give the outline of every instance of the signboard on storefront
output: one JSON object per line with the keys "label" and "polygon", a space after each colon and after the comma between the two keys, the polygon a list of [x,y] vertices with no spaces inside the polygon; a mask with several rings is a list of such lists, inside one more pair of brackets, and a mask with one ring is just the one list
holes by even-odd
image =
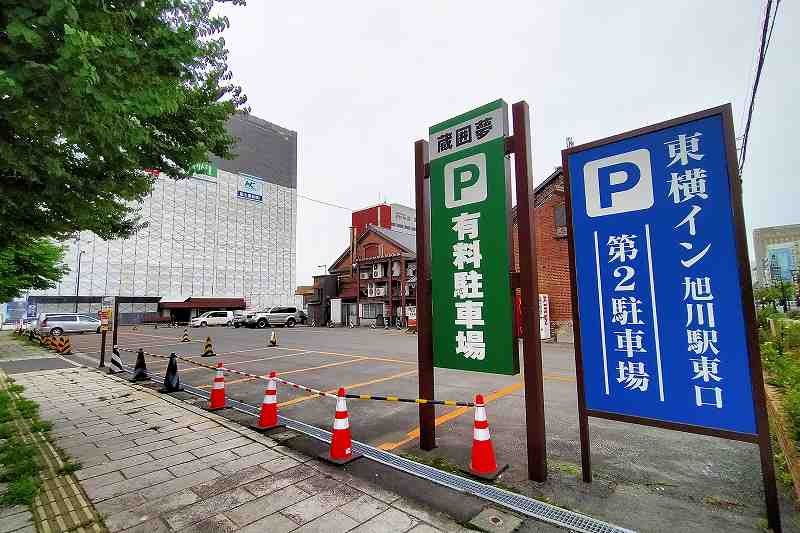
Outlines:
{"label": "signboard on storefront", "polygon": [[264,181],[260,178],[248,175],[241,175],[239,178],[239,183],[237,189],[237,198],[259,202],[263,202],[263,193]]}
{"label": "signboard on storefront", "polygon": [[113,328],[113,322],[114,318],[113,314],[114,308],[114,296],[104,296],[101,304],[101,308],[98,314],[101,321],[101,331],[111,331]]}
{"label": "signboard on storefront", "polygon": [[705,428],[750,436],[758,434],[754,389],[761,377],[751,375],[754,355],[752,341],[752,297],[742,234],[744,226],[736,207],[739,198],[735,156],[728,141],[733,137],[732,124],[724,120],[722,107],[716,112],[701,114],[566,150],[564,156],[571,208],[571,231],[581,344],[580,349],[586,405],[590,415],[605,413],[632,417],[644,423],[677,425],[686,430]]}
{"label": "signboard on storefront", "polygon": [[510,190],[508,161],[505,155],[505,138],[508,132],[507,107],[503,100],[498,100],[433,126],[429,129],[430,145],[430,184],[431,248],[436,251],[431,260],[434,366],[502,374],[515,374],[519,372],[518,359],[514,350],[512,305],[510,283]]}

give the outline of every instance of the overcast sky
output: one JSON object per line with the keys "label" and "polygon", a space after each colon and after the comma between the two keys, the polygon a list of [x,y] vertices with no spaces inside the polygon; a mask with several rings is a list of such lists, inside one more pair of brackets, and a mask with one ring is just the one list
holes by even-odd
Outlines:
{"label": "overcast sky", "polygon": [[[357,210],[384,200],[413,206],[413,140],[426,137],[428,126],[495,99],[527,100],[532,110],[534,176],[537,184],[559,164],[567,135],[578,144],[728,102],[732,102],[737,136],[743,133],[764,4],[756,1],[584,2],[529,2],[405,1],[384,5],[374,2],[270,2],[251,0],[246,7],[224,9],[232,25],[225,35],[235,78],[244,88],[254,115],[299,132],[298,193]],[[799,74],[795,61],[800,45],[800,7],[795,2],[782,2],[756,104],[744,175],[744,206],[750,239],[754,227],[798,223],[800,149],[797,145]],[[298,199],[297,283],[309,285],[320,264],[329,265],[348,244],[349,212]]]}

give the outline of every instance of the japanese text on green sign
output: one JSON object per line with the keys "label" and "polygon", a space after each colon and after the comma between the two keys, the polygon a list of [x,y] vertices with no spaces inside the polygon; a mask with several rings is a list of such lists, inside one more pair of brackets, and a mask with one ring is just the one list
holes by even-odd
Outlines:
{"label": "japanese text on green sign", "polygon": [[514,341],[510,279],[510,230],[509,223],[510,191],[508,164],[505,155],[505,137],[507,133],[507,106],[501,99],[434,126],[429,129],[431,150],[430,177],[432,299],[434,366],[502,374],[517,374],[519,369]]}

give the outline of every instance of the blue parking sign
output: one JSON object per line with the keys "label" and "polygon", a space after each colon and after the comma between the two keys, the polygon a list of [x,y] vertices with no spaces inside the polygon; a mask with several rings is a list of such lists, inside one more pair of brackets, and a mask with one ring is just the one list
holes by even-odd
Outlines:
{"label": "blue parking sign", "polygon": [[752,368],[752,301],[745,303],[743,286],[750,281],[742,257],[737,191],[736,175],[729,106],[564,151],[564,163],[571,208],[571,233],[584,395],[589,414],[629,417],[641,421],[749,435],[758,435]]}

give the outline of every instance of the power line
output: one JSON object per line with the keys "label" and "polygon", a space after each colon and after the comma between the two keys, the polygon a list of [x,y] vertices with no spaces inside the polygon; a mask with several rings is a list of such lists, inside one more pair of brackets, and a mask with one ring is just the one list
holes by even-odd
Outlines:
{"label": "power line", "polygon": [[[776,0],[775,10],[772,12],[772,0],[768,0],[767,3],[762,30],[759,56],[748,112],[747,120],[743,136],[741,152],[739,164],[739,173],[741,174],[746,160],[747,146],[754,107],[756,95],[767,52],[771,39],[777,13],[781,0]],[[772,20],[770,24],[770,14],[772,13]]]}
{"label": "power line", "polygon": [[320,200],[315,199],[304,195],[299,193],[296,193],[297,196],[306,200],[328,206],[345,210],[350,212],[355,211],[351,208],[347,207]]}

